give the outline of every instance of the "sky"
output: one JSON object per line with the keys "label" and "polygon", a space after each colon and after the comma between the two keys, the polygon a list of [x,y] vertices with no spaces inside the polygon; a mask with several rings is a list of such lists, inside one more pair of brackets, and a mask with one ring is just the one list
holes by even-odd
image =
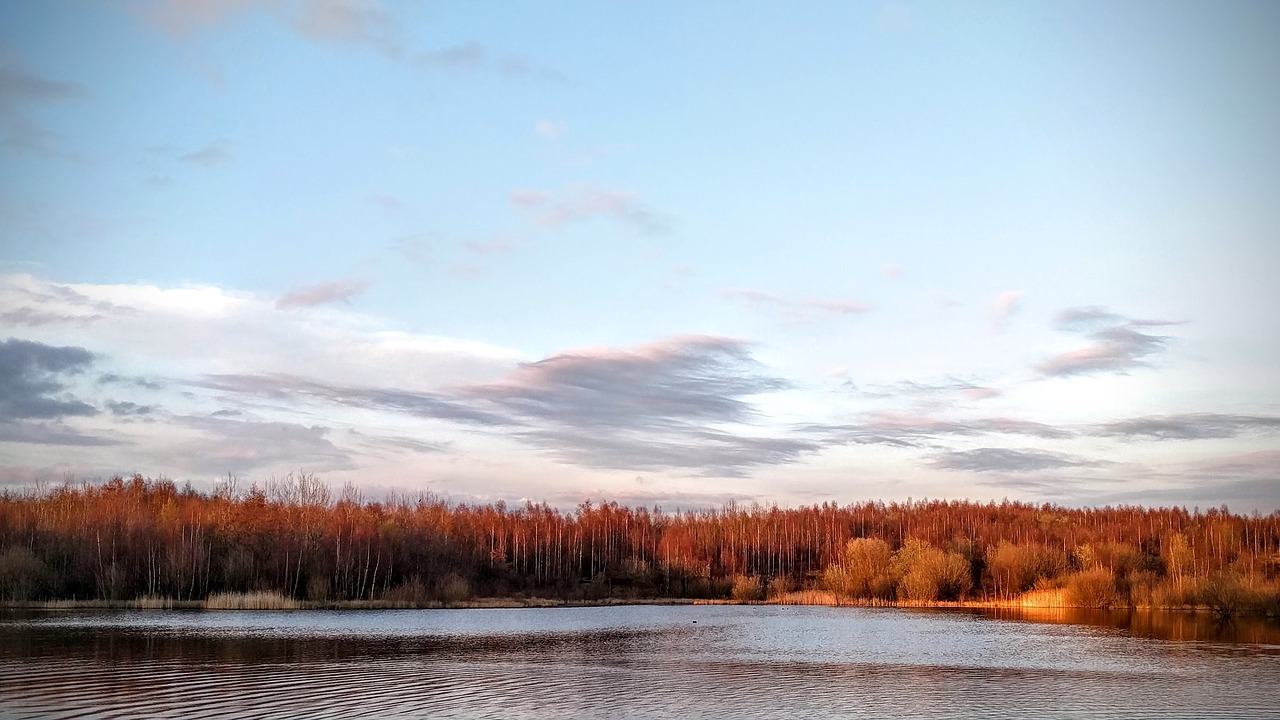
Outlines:
{"label": "sky", "polygon": [[1280,4],[1269,2],[412,3],[369,0],[56,1],[0,4],[0,488],[140,474],[206,487],[232,473],[243,487],[302,471],[367,494],[428,490],[457,503],[542,501],[566,509],[588,499],[671,508],[940,498],[1093,505],[1222,506],[1241,512],[1280,510],[1280,86]]}

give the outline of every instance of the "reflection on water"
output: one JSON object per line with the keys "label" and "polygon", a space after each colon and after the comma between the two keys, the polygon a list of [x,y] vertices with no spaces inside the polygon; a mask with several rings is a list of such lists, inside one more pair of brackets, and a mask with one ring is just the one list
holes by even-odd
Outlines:
{"label": "reflection on water", "polygon": [[986,609],[975,611],[993,618],[1059,624],[1085,625],[1100,628],[1111,628],[1135,637],[1165,640],[1244,644],[1280,645],[1280,623],[1254,616],[1223,619],[1208,613],[1186,612],[1053,608],[1049,609]]}
{"label": "reflection on water", "polygon": [[1044,613],[903,611],[856,608],[701,606],[553,609],[354,612],[101,612],[0,614],[0,718],[257,717],[882,717],[1261,717],[1280,705],[1280,629],[1254,620],[1222,626],[1203,616],[1160,613]]}

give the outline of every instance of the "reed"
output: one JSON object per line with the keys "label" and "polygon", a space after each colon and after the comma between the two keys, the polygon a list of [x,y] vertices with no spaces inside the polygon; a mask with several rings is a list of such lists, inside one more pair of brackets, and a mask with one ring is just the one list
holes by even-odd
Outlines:
{"label": "reed", "polygon": [[292,610],[304,608],[304,603],[276,592],[259,592],[231,593],[226,592],[212,594],[204,601],[203,608],[211,610]]}
{"label": "reed", "polygon": [[154,595],[143,595],[127,602],[126,606],[131,609],[164,610],[169,610],[175,608],[175,603],[174,598]]}

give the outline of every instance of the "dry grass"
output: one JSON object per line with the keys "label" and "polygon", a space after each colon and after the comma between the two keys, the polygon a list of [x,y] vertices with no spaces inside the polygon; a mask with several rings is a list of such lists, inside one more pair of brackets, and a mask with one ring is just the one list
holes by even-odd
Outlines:
{"label": "dry grass", "polygon": [[291,610],[304,608],[304,603],[276,592],[249,592],[247,593],[215,593],[205,600],[203,605],[204,609],[217,610]]}
{"label": "dry grass", "polygon": [[769,600],[768,604],[793,605],[840,605],[835,594],[831,591],[810,589],[789,592],[776,595]]}
{"label": "dry grass", "polygon": [[166,610],[175,608],[175,602],[174,598],[161,596],[149,595],[144,595],[127,602],[126,606],[131,609]]}

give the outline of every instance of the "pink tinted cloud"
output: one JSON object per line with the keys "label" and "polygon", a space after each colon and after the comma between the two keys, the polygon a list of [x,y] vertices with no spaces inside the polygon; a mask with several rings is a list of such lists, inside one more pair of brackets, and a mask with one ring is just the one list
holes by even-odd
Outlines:
{"label": "pink tinted cloud", "polygon": [[336,302],[345,302],[367,290],[373,284],[370,280],[362,278],[344,278],[332,282],[299,288],[287,293],[277,301],[277,308],[285,309],[311,307]]}
{"label": "pink tinted cloud", "polygon": [[512,192],[509,198],[512,205],[529,215],[536,223],[544,227],[559,227],[570,223],[601,217],[612,219],[645,234],[657,234],[666,230],[666,221],[648,208],[634,192],[611,190],[579,183],[558,194],[525,188],[519,188]]}

